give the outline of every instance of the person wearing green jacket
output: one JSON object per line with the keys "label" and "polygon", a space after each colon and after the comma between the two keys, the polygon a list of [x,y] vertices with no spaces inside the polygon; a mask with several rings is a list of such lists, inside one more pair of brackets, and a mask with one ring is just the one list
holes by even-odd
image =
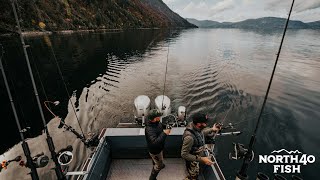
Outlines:
{"label": "person wearing green jacket", "polygon": [[211,128],[206,128],[208,119],[206,115],[202,113],[197,113],[192,116],[192,121],[186,128],[183,135],[183,143],[181,151],[181,157],[186,160],[186,166],[188,174],[188,175],[186,179],[194,180],[198,180],[197,179],[199,175],[199,163],[203,163],[209,166],[213,164],[212,160],[208,157],[203,157],[204,153],[203,154],[205,142],[205,136],[211,135],[211,136],[218,132],[221,128],[220,125],[216,124]]}

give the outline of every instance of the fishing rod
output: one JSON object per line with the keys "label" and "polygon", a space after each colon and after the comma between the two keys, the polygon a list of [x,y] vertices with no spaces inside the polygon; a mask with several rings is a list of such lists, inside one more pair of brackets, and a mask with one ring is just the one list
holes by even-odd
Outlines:
{"label": "fishing rod", "polygon": [[291,8],[290,9],[283,33],[280,45],[278,51],[275,63],[273,69],[268,86],[263,103],[261,108],[256,126],[250,140],[249,147],[247,152],[244,157],[243,163],[240,170],[237,174],[236,176],[236,180],[244,180],[248,179],[247,171],[250,163],[252,161],[253,157],[253,153],[250,153],[253,151],[254,145],[256,139],[256,135],[258,130],[259,125],[261,121],[261,116],[263,112],[268,96],[269,92],[272,82],[277,64],[281,50],[284,39],[288,25],[293,7],[295,0],[292,0]]}
{"label": "fishing rod", "polygon": [[25,57],[25,58],[29,72],[30,78],[31,78],[32,84],[40,113],[42,121],[44,126],[44,130],[46,134],[47,138],[46,139],[48,146],[49,149],[51,153],[51,157],[55,164],[55,172],[58,180],[65,180],[66,178],[64,174],[63,173],[61,166],[58,161],[57,157],[57,153],[55,152],[55,148],[52,137],[50,136],[42,108],[40,101],[39,95],[37,89],[34,78],[33,74],[28,55],[27,51],[27,47],[29,47],[29,45],[26,45],[24,41],[20,24],[16,10],[15,3],[14,5],[14,0],[10,0],[13,9],[14,15],[18,29],[18,32],[20,36],[20,40],[22,44],[23,50]]}
{"label": "fishing rod", "polygon": [[[53,58],[57,67],[57,69],[58,71],[64,86],[64,88],[66,92],[69,99],[69,101],[75,116],[80,129],[82,134],[81,135],[84,139],[86,138],[81,126],[80,123],[79,119],[77,114],[73,103],[71,99],[71,97],[69,93],[69,91],[65,82],[65,80],[62,73],[61,69],[57,60],[56,55],[52,46],[52,44],[50,38],[48,37],[49,46],[53,56]],[[53,114],[51,110],[46,106],[49,111],[50,111],[52,115]],[[47,101],[49,102],[48,99]]]}
{"label": "fishing rod", "polygon": [[50,103],[54,104],[55,106],[59,105],[60,102],[58,101],[53,101],[55,102],[49,101],[45,101],[44,104],[46,108],[53,116],[55,118],[59,119],[60,122],[58,127],[59,129],[63,127],[64,127],[64,129],[71,132],[79,139],[83,142],[85,146],[89,148],[91,147],[95,147],[99,144],[98,135],[98,134],[93,133],[92,135],[87,138],[82,134],[78,132],[71,126],[65,123],[64,119],[63,119],[58,116],[49,108],[47,104]]}
{"label": "fishing rod", "polygon": [[[256,116],[245,120],[241,120],[241,121],[234,123],[228,123],[228,125],[224,126],[225,125],[221,124],[221,130],[215,134],[213,138],[211,139],[213,139],[217,136],[223,136],[232,135],[237,136],[243,133],[241,132],[243,131],[238,131],[226,132],[222,132],[222,130],[231,129],[237,129],[234,127],[240,124],[245,122],[249,122],[249,121],[258,117],[259,116]],[[266,113],[261,116],[267,115],[272,113]]]}
{"label": "fishing rod", "polygon": [[164,103],[164,97],[166,85],[167,72],[168,68],[169,55],[170,45],[170,29],[169,32],[169,36],[167,49],[166,62],[165,74],[164,79],[163,89],[163,93],[162,102],[161,109],[163,112],[166,108],[163,103]]}
{"label": "fishing rod", "polygon": [[[221,127],[221,130],[228,129],[234,129],[234,126],[236,126],[245,122],[248,122],[252,120],[257,118],[259,116],[255,116],[248,118],[244,118],[241,120],[237,122],[233,123],[229,122],[231,123],[228,123],[228,125],[224,126]],[[272,112],[270,112],[262,114],[262,116],[269,115],[269,114],[274,115],[270,113]]]}
{"label": "fishing rod", "polygon": [[[3,47],[0,43],[1,48],[1,52],[0,63],[0,67],[4,81],[5,85],[9,98],[13,112],[16,123],[17,126],[19,131],[20,137],[22,141],[22,148],[27,160],[26,165],[26,167],[30,168],[31,172],[30,173],[32,180],[39,180],[39,177],[37,172],[35,163],[33,161],[33,157],[32,159],[30,149],[28,145],[28,144],[25,140],[25,138],[23,132],[24,132],[21,128],[21,127],[20,123],[14,103],[11,93],[8,83],[4,68],[3,64],[2,63],[2,59],[4,52]],[[18,162],[18,161],[22,160],[20,156],[20,160],[19,160],[14,160]],[[8,161],[8,163],[10,162],[12,161]]]}
{"label": "fishing rod", "polygon": [[[213,163],[214,164],[210,165],[217,180],[224,180],[226,179],[223,174],[220,168],[216,163],[217,161],[214,156],[214,151],[213,153],[215,141],[216,136],[221,136],[234,135],[238,135],[242,133],[240,131],[234,132],[223,133],[218,131],[219,132],[214,133],[214,135],[212,136],[208,136],[205,138],[204,136],[202,137],[204,142],[205,142],[204,149],[203,153],[204,151],[205,156],[210,158],[210,159]],[[224,122],[229,113],[232,108],[232,105],[231,105],[221,122],[215,124],[215,126],[220,127],[220,129],[223,125],[223,121]],[[216,116],[215,114],[214,118]]]}
{"label": "fishing rod", "polygon": [[[217,123],[217,126],[222,128],[223,126],[223,124],[226,119],[226,117],[227,117],[229,113],[232,108],[232,103],[226,114],[221,122]],[[216,133],[213,138],[215,138],[215,137],[217,133]]]}

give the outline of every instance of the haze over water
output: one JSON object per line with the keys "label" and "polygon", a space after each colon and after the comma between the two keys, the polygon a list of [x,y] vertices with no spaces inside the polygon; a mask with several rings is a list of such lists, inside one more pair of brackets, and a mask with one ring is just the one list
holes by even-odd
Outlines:
{"label": "haze over water", "polygon": [[[201,111],[208,113],[211,118],[211,123],[222,120],[228,110],[230,111],[224,123],[240,123],[234,127],[245,133],[237,137],[218,137],[216,146],[217,150],[216,156],[227,179],[232,179],[243,161],[230,161],[227,154],[232,150],[232,142],[239,142],[247,145],[256,123],[276,57],[282,34],[281,30],[272,32],[234,29],[191,29],[166,31],[160,30],[142,30],[95,34],[78,34],[27,38],[27,43],[31,45],[30,56],[42,102],[46,99],[37,74],[39,74],[48,99],[52,101],[59,100],[61,105],[52,108],[56,114],[64,118],[78,130],[73,111],[70,107],[67,113],[68,98],[58,73],[50,46],[52,47],[75,105],[82,129],[86,132],[97,131],[103,127],[114,127],[120,122],[133,122],[133,101],[136,96],[143,94],[149,96],[153,103],[155,97],[162,94],[166,62],[168,57],[168,70],[165,94],[171,99],[173,111],[180,105],[186,106],[189,115]],[[320,134],[318,130],[320,114],[319,110],[320,102],[320,57],[320,31],[306,30],[288,30],[282,50],[262,121],[259,128],[255,150],[256,158],[249,168],[251,178],[255,177],[257,172],[263,172],[272,177],[272,165],[258,164],[258,154],[270,155],[273,150],[287,149],[299,151],[316,156],[316,163],[302,167],[300,176],[306,179],[315,179],[320,175],[316,167],[319,167],[319,158]],[[23,125],[31,126],[30,135],[39,134],[42,128],[41,122],[27,69],[18,39],[6,38],[0,40],[6,52],[4,56],[5,65],[18,107],[19,115]],[[5,115],[2,121],[6,126],[5,132],[6,136],[1,138],[2,152],[19,141],[18,131],[14,122],[3,81],[1,76],[1,114]],[[77,153],[77,159],[84,159],[86,154],[81,146]],[[47,121],[53,117],[44,109]],[[79,141],[73,143],[75,149]],[[73,168],[80,168],[75,164]],[[57,144],[57,149],[62,148]]]}

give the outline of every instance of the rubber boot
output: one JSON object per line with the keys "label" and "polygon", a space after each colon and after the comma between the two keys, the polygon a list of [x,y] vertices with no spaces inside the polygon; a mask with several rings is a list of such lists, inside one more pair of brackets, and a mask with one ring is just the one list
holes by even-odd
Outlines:
{"label": "rubber boot", "polygon": [[150,174],[149,180],[158,180],[156,178],[159,173],[159,171],[157,171],[153,169],[152,168],[151,176]]}

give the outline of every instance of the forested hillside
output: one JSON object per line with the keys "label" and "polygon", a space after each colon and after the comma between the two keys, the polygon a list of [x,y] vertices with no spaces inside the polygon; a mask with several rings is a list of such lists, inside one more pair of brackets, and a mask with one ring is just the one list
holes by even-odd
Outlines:
{"label": "forested hillside", "polygon": [[[175,27],[195,27],[177,14],[170,10],[162,0],[15,0],[18,10],[18,14],[24,31],[43,30],[53,31],[66,30],[99,29],[115,29],[138,28],[152,28]],[[0,7],[1,11],[0,16],[0,32],[2,33],[15,31],[15,25],[13,13],[10,0],[0,0]]]}

